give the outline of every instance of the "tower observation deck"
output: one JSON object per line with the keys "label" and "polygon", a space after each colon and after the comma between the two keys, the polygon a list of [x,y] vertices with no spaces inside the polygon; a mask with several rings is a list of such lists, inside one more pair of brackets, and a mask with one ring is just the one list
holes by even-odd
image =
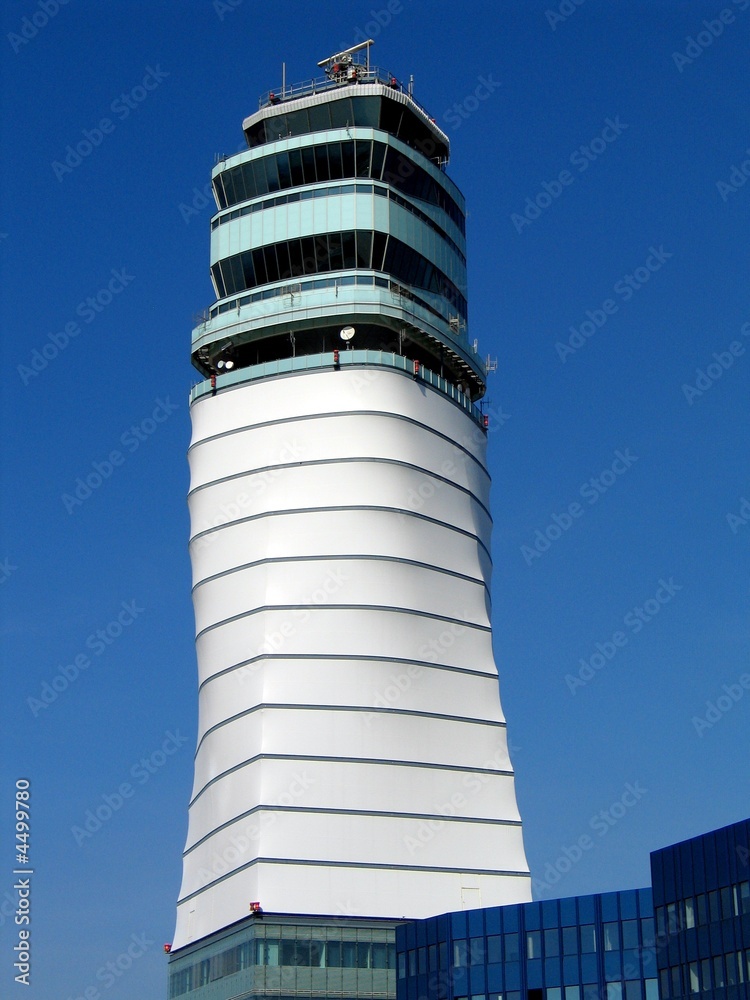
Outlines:
{"label": "tower observation deck", "polygon": [[[173,955],[249,917],[252,902],[268,914],[397,919],[530,900],[530,885],[490,638],[490,520],[485,421],[477,404],[485,392],[485,370],[467,335],[465,199],[446,173],[450,140],[397,79],[369,65],[369,42],[323,61],[325,78],[267,93],[243,124],[248,149],[217,161],[212,178],[218,210],[211,222],[211,275],[217,299],[193,330],[192,362],[204,378],[191,391],[191,552],[199,682],[199,730]],[[182,978],[171,995],[196,988]]]}

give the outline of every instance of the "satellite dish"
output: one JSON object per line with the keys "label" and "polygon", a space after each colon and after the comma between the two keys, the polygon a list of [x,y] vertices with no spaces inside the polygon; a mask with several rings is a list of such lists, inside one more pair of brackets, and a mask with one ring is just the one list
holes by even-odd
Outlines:
{"label": "satellite dish", "polygon": [[347,326],[340,331],[340,337],[343,341],[348,342],[354,337],[356,331],[354,327],[351,326]]}

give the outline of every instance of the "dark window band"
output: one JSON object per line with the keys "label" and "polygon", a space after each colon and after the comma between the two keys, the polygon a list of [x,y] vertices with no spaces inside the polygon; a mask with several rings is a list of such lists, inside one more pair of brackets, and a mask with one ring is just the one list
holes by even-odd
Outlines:
{"label": "dark window band", "polygon": [[447,161],[449,148],[406,103],[388,94],[356,95],[342,93],[337,99],[293,109],[281,105],[277,113],[263,118],[245,131],[247,143],[252,148],[287,137],[354,126],[368,127],[386,131],[437,164]]}
{"label": "dark window band", "polygon": [[385,272],[406,284],[429,291],[446,299],[465,320],[467,313],[467,299],[444,273],[414,249],[395,237],[379,231],[365,230],[352,230],[336,233],[326,233],[268,244],[230,256],[213,264],[211,270],[219,299],[261,285],[293,280],[299,277],[345,270],[363,269]]}
{"label": "dark window band", "polygon": [[441,208],[465,236],[465,214],[448,191],[433,177],[404,153],[385,143],[360,139],[309,146],[294,150],[286,150],[230,167],[214,176],[213,183],[217,201],[222,210],[237,204],[290,188],[358,177],[383,181],[403,194]]}

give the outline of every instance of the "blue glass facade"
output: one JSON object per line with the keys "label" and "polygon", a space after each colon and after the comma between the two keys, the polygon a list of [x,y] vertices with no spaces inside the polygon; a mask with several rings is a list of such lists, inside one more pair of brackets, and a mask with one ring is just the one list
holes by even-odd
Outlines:
{"label": "blue glass facade", "polygon": [[401,925],[396,929],[397,973],[397,1000],[700,1000],[750,1000],[750,819],[651,853],[652,888],[632,890],[452,913]]}
{"label": "blue glass facade", "polygon": [[657,1000],[654,915],[650,888],[460,912],[403,925],[396,930],[398,963],[397,1000],[595,1000]]}
{"label": "blue glass facade", "polygon": [[750,991],[750,819],[653,853],[651,857],[654,900],[658,934],[665,944],[658,953],[661,1000],[700,996],[717,1000],[747,1000]]}

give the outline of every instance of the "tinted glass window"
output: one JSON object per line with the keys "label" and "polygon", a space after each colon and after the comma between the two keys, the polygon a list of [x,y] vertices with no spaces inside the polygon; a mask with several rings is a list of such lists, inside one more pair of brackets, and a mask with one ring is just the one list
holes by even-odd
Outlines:
{"label": "tinted glass window", "polygon": [[519,947],[518,934],[505,934],[505,962],[511,962],[518,961],[520,956],[519,953]]}
{"label": "tinted glass window", "polygon": [[560,955],[559,936],[559,931],[555,928],[544,930],[544,946],[546,957],[554,957]]}
{"label": "tinted glass window", "polygon": [[354,125],[353,114],[351,103],[351,99],[349,97],[332,102],[330,106],[331,122],[332,127],[338,128]]}
{"label": "tinted glass window", "polygon": [[604,951],[610,951],[619,950],[619,927],[616,921],[603,924]]}
{"label": "tinted glass window", "polygon": [[637,948],[639,944],[638,937],[638,922],[635,920],[627,920],[622,922],[623,948],[628,949],[633,949]]}
{"label": "tinted glass window", "polygon": [[341,147],[339,143],[333,143],[328,146],[328,155],[331,179],[340,179],[344,176],[341,152]]}
{"label": "tinted glass window", "polygon": [[588,954],[596,952],[596,943],[595,928],[593,924],[585,924],[580,927],[581,953]]}
{"label": "tinted glass window", "polygon": [[577,927],[567,927],[563,929],[563,955],[575,955],[578,951],[578,942]]}

